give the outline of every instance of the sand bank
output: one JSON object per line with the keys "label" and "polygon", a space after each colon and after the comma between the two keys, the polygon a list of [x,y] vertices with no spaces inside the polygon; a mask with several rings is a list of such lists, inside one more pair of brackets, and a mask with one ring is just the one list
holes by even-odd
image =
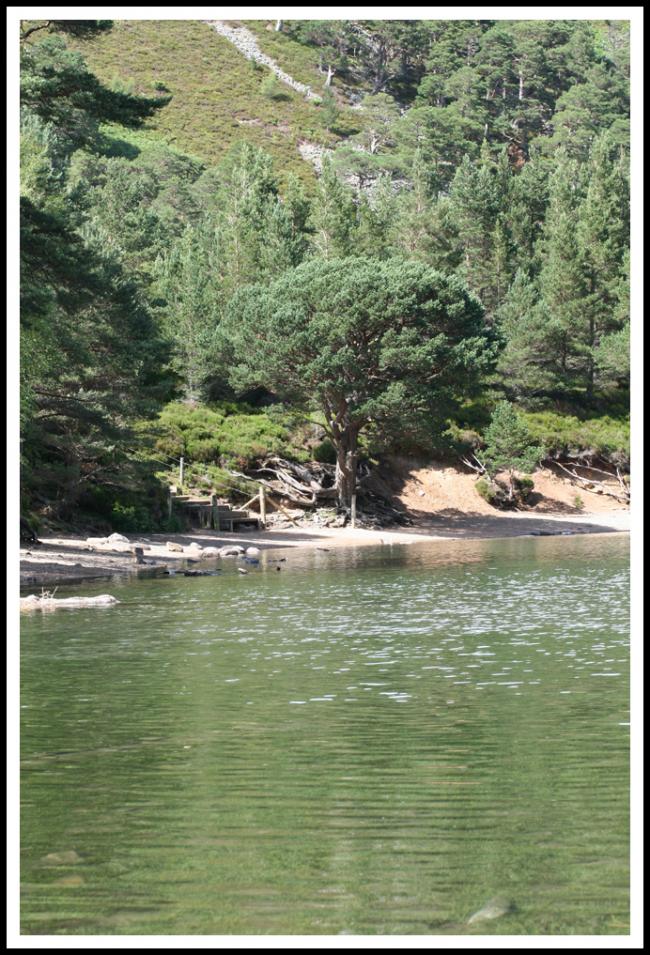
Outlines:
{"label": "sand bank", "polygon": [[[95,579],[106,579],[118,575],[162,572],[167,568],[192,567],[198,569],[204,563],[199,553],[190,549],[193,543],[203,547],[222,547],[233,544],[275,551],[290,548],[345,547],[374,545],[407,544],[445,539],[479,540],[541,534],[627,532],[631,528],[628,509],[590,514],[572,515],[523,512],[503,514],[445,514],[431,517],[426,523],[398,530],[369,530],[349,528],[293,527],[289,529],[237,533],[206,531],[178,534],[127,535],[129,543],[117,545],[89,545],[84,537],[41,538],[41,543],[20,548],[20,582],[22,587],[49,587],[56,584]],[[137,565],[130,545],[142,545],[144,564]],[[167,542],[180,546],[183,550],[169,550]]]}

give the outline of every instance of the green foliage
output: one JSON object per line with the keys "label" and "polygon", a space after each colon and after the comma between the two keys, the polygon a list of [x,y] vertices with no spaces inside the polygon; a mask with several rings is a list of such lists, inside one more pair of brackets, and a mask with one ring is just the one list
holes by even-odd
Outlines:
{"label": "green foliage", "polygon": [[160,413],[153,433],[156,437],[153,453],[171,459],[178,459],[182,454],[189,465],[196,462],[214,464],[238,469],[250,467],[259,459],[274,453],[295,457],[300,450],[292,440],[292,418],[286,414],[270,414],[264,410],[248,408],[244,405],[224,401],[209,406],[195,403],[174,402],[167,405]]}
{"label": "green foliage", "polygon": [[321,96],[321,102],[320,106],[324,128],[329,132],[333,130],[341,114],[341,109],[334,94],[330,88],[325,88]]}
{"label": "green foliage", "polygon": [[260,92],[267,98],[273,100],[289,99],[289,96],[284,85],[278,79],[274,73],[270,72],[265,76],[260,85]]}
{"label": "green foliage", "polygon": [[515,490],[522,500],[525,501],[529,498],[534,489],[534,481],[532,477],[526,476],[521,476],[514,479]]}
{"label": "green foliage", "polygon": [[[189,20],[127,20],[115,20],[112,31],[90,38],[68,38],[68,45],[82,53],[90,69],[105,84],[109,84],[114,76],[133,80],[138,94],[147,97],[157,96],[156,84],[163,84],[172,94],[171,100],[147,122],[147,135],[129,133],[120,135],[141,149],[142,143],[172,146],[215,166],[237,142],[243,141],[268,152],[277,163],[282,187],[293,173],[312,191],[315,181],[313,167],[301,159],[297,146],[300,139],[331,145],[337,141],[338,136],[323,129],[317,106],[283,84],[283,99],[268,99],[260,89],[261,73],[228,41],[202,22]],[[319,77],[316,55],[281,34],[270,33],[252,21],[246,24],[257,33],[261,47],[278,61],[292,76],[317,88]],[[355,113],[342,104],[341,126],[354,125]],[[284,53],[276,50],[279,45],[290,49],[290,60],[285,63]]]}
{"label": "green foliage", "polygon": [[95,146],[98,140],[100,123],[118,120],[123,125],[137,127],[169,101],[169,98],[146,98],[112,90],[102,84],[94,74],[89,72],[81,55],[68,49],[62,37],[49,36],[38,43],[27,44],[21,48],[21,107],[38,115],[44,122],[52,124],[57,130],[61,141],[69,152],[84,145]]}
{"label": "green foliage", "polygon": [[516,488],[514,475],[515,471],[529,472],[538,466],[543,455],[543,447],[533,443],[533,437],[526,423],[518,414],[509,402],[503,401],[496,405],[490,424],[485,433],[485,448],[481,456],[489,473],[492,477],[501,471],[507,471],[509,476],[509,495],[512,500]]}
{"label": "green foliage", "polygon": [[150,515],[145,508],[132,505],[124,505],[117,501],[113,504],[111,515],[111,524],[114,529],[119,532],[129,532],[134,533],[145,532],[151,529],[151,519]]}
{"label": "green foliage", "polygon": [[330,439],[326,438],[312,449],[312,455],[313,460],[324,463],[332,464],[336,464],[336,450]]}
{"label": "green foliage", "polygon": [[[246,24],[281,68],[323,94],[317,106],[258,68],[206,24],[190,21],[52,21],[22,22],[21,123],[21,410],[24,505],[54,499],[56,512],[69,513],[99,487],[119,484],[102,518],[137,522],[141,501],[125,494],[145,487],[147,454],[186,458],[201,467],[242,467],[272,451],[303,458],[314,437],[295,417],[318,406],[331,432],[325,401],[337,405],[346,440],[328,439],[312,452],[349,469],[361,446],[475,449],[496,399],[514,397],[536,443],[550,453],[604,454],[625,464],[629,451],[627,408],[630,352],[628,127],[629,36],[620,21],[286,21],[281,33],[256,20]],[[181,394],[197,412],[191,422],[164,421],[155,453],[137,423]],[[273,389],[291,405],[261,412],[212,399],[232,396],[245,379]],[[297,149],[303,141],[332,149],[318,178]],[[499,367],[485,376],[499,350]]]}
{"label": "green foliage", "polygon": [[623,462],[628,461],[630,452],[629,417],[618,419],[605,415],[598,418],[588,418],[580,419],[574,416],[548,412],[522,412],[521,417],[525,422],[533,439],[543,447],[545,456],[557,456],[587,453],[596,456],[602,456]]}
{"label": "green foliage", "polygon": [[495,504],[498,498],[498,493],[496,488],[492,482],[484,477],[480,477],[475,483],[474,487],[479,496],[490,504]]}
{"label": "green foliage", "polygon": [[[235,388],[263,385],[294,405],[318,407],[325,416],[327,434],[336,448],[339,471],[349,479],[359,434],[369,428],[385,436],[420,427],[431,416],[443,417],[461,392],[474,390],[494,359],[494,343],[484,323],[481,306],[460,283],[418,263],[358,257],[303,263],[267,288],[258,286],[242,289],[231,302],[222,326],[231,367],[231,382]],[[340,499],[349,500],[349,486]]]}

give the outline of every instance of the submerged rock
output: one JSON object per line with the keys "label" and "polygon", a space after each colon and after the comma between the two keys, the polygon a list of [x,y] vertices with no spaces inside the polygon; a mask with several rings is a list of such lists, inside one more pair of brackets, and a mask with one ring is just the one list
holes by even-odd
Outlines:
{"label": "submerged rock", "polygon": [[66,850],[67,851],[49,853],[40,860],[47,865],[73,865],[82,862],[81,856],[74,850]]}
{"label": "submerged rock", "polygon": [[513,903],[508,899],[502,896],[498,896],[491,899],[479,910],[472,915],[467,920],[467,925],[475,924],[483,921],[495,919],[511,913],[514,909]]}
{"label": "submerged rock", "polygon": [[72,888],[80,887],[86,883],[82,876],[76,875],[71,875],[60,878],[51,884],[61,887]]}

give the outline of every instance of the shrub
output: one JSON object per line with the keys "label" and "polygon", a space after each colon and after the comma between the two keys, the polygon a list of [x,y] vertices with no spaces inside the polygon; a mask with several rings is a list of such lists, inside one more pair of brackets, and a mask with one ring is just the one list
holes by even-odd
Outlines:
{"label": "shrub", "polygon": [[630,449],[629,426],[629,416],[615,418],[605,415],[601,417],[581,420],[577,417],[548,411],[542,412],[520,412],[535,440],[542,445],[547,456],[569,455],[584,452],[603,456],[625,465],[629,460]]}
{"label": "shrub", "polygon": [[485,477],[480,477],[475,484],[475,488],[480,497],[481,497],[490,504],[495,504],[498,498],[499,494],[498,490],[494,484]]}
{"label": "shrub", "polygon": [[534,480],[529,476],[526,475],[521,477],[516,477],[514,480],[515,492],[524,502],[530,495],[534,488]]}
{"label": "shrub", "polygon": [[279,454],[295,458],[306,457],[298,442],[299,417],[291,413],[285,413],[276,407],[258,409],[226,401],[209,405],[174,402],[166,406],[160,414],[155,430],[155,453],[177,460],[182,454],[188,463],[197,462],[241,469],[270,454]]}
{"label": "shrub", "polygon": [[116,531],[123,532],[130,532],[135,533],[150,530],[152,526],[152,519],[150,514],[143,506],[135,505],[125,505],[116,500],[113,504],[110,517],[111,524]]}
{"label": "shrub", "polygon": [[289,98],[287,93],[284,87],[272,72],[261,81],[260,90],[262,95],[271,100],[283,100]]}
{"label": "shrub", "polygon": [[313,459],[321,463],[332,464],[336,464],[336,452],[334,447],[329,438],[324,438],[320,443],[313,448],[312,453]]}

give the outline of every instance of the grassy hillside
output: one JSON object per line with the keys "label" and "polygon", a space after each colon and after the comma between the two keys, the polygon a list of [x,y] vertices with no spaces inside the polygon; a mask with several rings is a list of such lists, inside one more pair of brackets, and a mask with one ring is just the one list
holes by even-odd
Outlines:
{"label": "grassy hillside", "polygon": [[[271,99],[262,92],[261,85],[270,72],[266,68],[252,65],[233,45],[204,23],[189,20],[147,21],[115,21],[111,31],[91,39],[68,39],[68,45],[83,53],[92,72],[109,85],[150,96],[162,92],[172,93],[172,101],[151,120],[144,131],[126,133],[121,128],[114,133],[139,148],[157,139],[211,164],[219,160],[236,141],[246,140],[273,155],[281,178],[292,172],[311,185],[314,180],[313,166],[301,158],[297,148],[300,140],[333,146],[341,136],[325,131],[319,107],[285,85],[280,83],[281,96]],[[322,82],[314,52],[286,38],[273,39],[261,20],[247,24],[261,39],[260,47],[275,58],[286,71],[317,89]],[[344,132],[353,133],[359,115],[346,107],[338,125]]]}

